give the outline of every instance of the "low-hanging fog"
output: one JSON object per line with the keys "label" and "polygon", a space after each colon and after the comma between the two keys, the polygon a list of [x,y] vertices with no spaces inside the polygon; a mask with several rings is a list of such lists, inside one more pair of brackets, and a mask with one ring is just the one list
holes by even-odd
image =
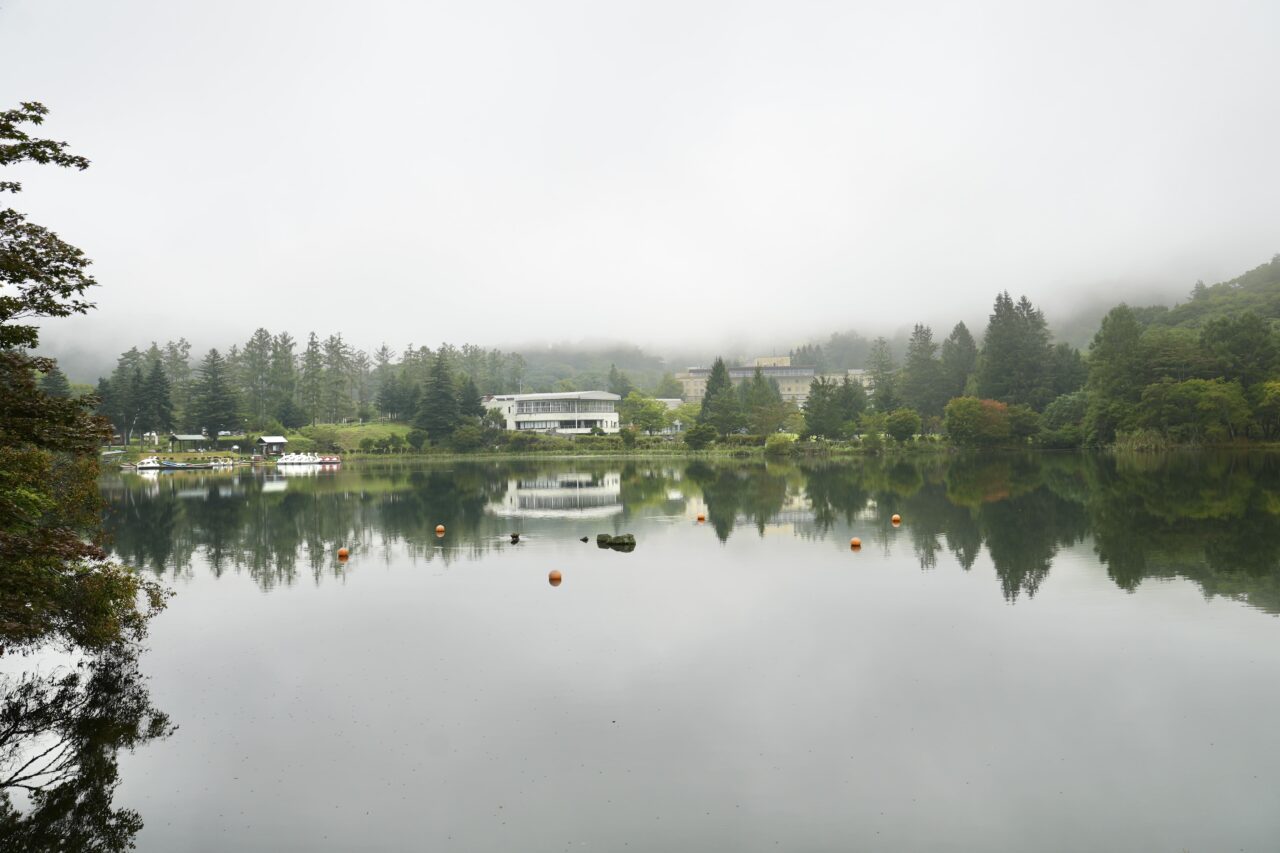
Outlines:
{"label": "low-hanging fog", "polygon": [[358,347],[468,341],[505,348],[561,341],[623,341],[674,354],[797,343],[846,329],[890,333],[922,320],[944,333],[961,318],[979,331],[997,290],[1028,294],[1053,322],[1121,300],[1176,300],[1196,282],[1229,279],[1280,251],[1280,160],[1274,153],[1280,130],[1280,5],[1249,3],[650,3],[148,2],[9,0],[0,10],[5,59],[0,108],[35,99],[53,111],[43,130],[94,161],[85,173],[15,168],[26,189],[10,202],[95,258],[97,312],[47,325],[45,349],[104,353],[184,335],[202,347],[241,341],[258,325],[295,334],[341,332]]}

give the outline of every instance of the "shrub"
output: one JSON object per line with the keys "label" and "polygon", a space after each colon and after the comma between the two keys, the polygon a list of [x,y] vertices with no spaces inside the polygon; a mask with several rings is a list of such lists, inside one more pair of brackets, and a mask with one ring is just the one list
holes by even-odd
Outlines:
{"label": "shrub", "polygon": [[687,430],[683,435],[684,442],[690,449],[697,450],[703,449],[713,442],[717,436],[715,428],[708,424],[699,424]]}
{"label": "shrub", "polygon": [[414,429],[409,432],[406,437],[409,446],[416,452],[420,452],[428,440],[428,436],[425,431],[418,429]]}
{"label": "shrub", "polygon": [[783,457],[791,455],[795,452],[795,443],[798,436],[794,434],[776,433],[767,437],[764,447],[765,456],[776,457]]}
{"label": "shrub", "polygon": [[920,431],[922,424],[920,416],[913,410],[909,408],[899,408],[890,413],[885,422],[885,431],[898,442],[904,442],[910,439]]}

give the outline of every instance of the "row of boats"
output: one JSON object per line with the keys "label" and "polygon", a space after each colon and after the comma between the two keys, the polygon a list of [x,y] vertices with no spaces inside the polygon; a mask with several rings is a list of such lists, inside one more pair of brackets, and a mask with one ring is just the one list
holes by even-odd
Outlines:
{"label": "row of boats", "polygon": [[[179,461],[152,456],[133,464],[125,463],[122,467],[141,471],[146,470],[203,470],[227,468],[250,463],[232,458],[223,457],[197,461]],[[278,466],[304,465],[333,466],[341,465],[341,458],[336,455],[307,453],[289,453],[276,458],[273,462]]]}

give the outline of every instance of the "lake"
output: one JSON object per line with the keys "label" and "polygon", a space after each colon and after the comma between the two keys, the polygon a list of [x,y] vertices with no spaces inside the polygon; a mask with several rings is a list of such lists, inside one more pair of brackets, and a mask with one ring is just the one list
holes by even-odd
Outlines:
{"label": "lake", "polygon": [[[177,594],[156,620],[138,666],[152,702],[177,729],[121,752],[114,804],[140,815],[139,851],[660,850],[1277,850],[1280,832],[1280,455],[1203,454],[1134,457],[1039,454],[806,464],[751,461],[617,460],[353,464],[336,471],[113,474],[102,479],[115,557],[166,582]],[[634,552],[597,547],[598,533],[635,534]]]}

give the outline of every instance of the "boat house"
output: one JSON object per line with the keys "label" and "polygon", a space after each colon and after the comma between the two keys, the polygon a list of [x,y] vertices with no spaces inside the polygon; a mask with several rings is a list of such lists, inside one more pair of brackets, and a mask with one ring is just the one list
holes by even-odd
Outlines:
{"label": "boat house", "polygon": [[177,445],[178,450],[193,450],[202,445],[208,442],[208,438],[202,434],[170,434],[169,439],[170,446]]}
{"label": "boat house", "polygon": [[279,455],[285,452],[285,445],[289,442],[282,436],[260,436],[255,443],[255,448],[258,453],[270,456],[275,455]]}

